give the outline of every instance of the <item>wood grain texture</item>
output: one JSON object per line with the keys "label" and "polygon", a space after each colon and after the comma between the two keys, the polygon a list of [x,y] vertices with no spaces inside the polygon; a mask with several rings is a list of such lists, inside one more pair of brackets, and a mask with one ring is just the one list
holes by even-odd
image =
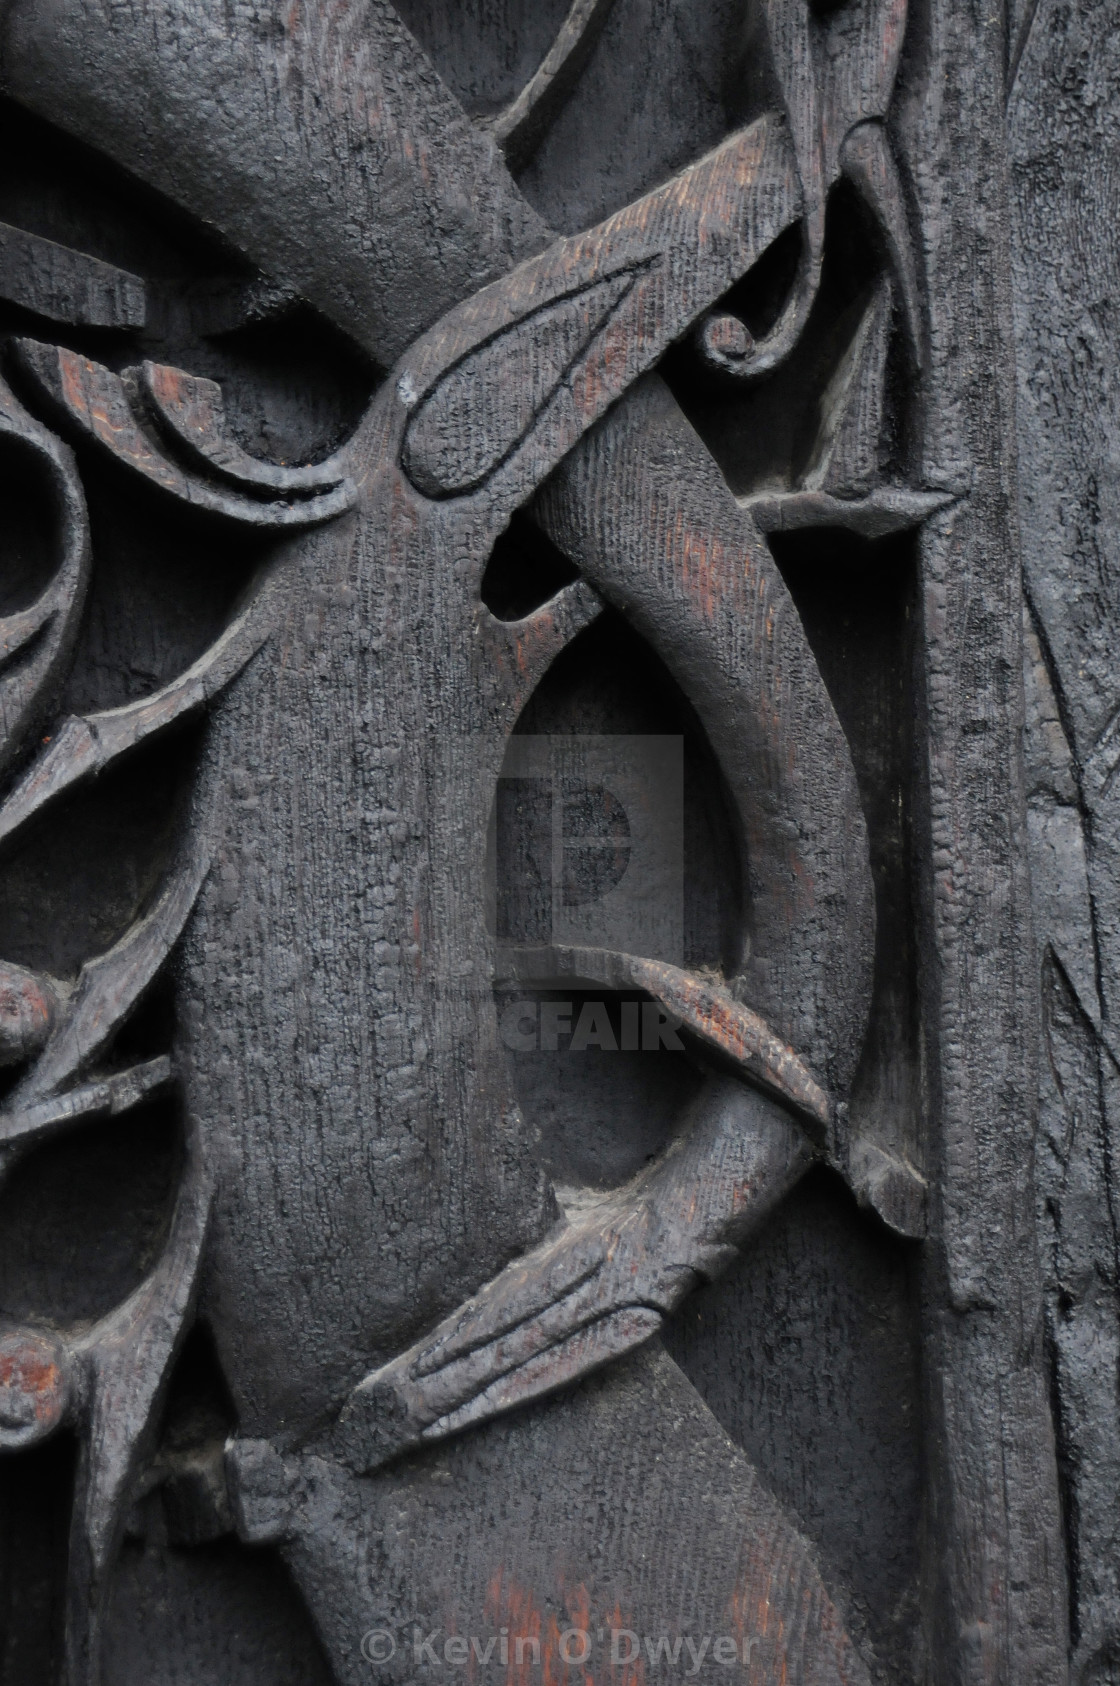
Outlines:
{"label": "wood grain texture", "polygon": [[[922,536],[926,766],[924,883],[926,1033],[933,1075],[930,1098],[936,1185],[925,1287],[926,1391],[931,1479],[931,1643],[949,1679],[1058,1682],[1067,1675],[1067,1594],[1052,1424],[1040,1336],[1041,1282],[1034,1225],[1033,1132],[1038,1015],[1037,977],[1032,963],[1022,762],[1021,585],[1016,490],[1007,159],[1001,120],[1003,41],[999,19],[974,24],[952,6],[936,6],[929,15],[927,97],[908,101],[905,158],[920,212],[930,328],[923,466],[925,483],[968,492],[954,511],[934,517]],[[953,213],[945,215],[942,185],[948,170],[954,179]]]}
{"label": "wood grain texture", "polygon": [[[8,91],[133,172],[222,234],[268,273],[278,273],[334,320],[342,321],[388,368],[414,337],[459,299],[545,243],[545,229],[502,170],[495,140],[476,131],[432,70],[386,0],[310,8],[275,26],[272,7],[242,0],[220,18],[189,0],[112,13],[84,0],[51,0],[48,9],[19,0],[4,11],[3,76]],[[416,215],[417,194],[431,213]]]}
{"label": "wood grain texture", "polygon": [[1022,11],[1017,75],[1009,108],[1018,441],[1025,577],[1032,614],[1027,660],[1034,896],[1044,1010],[1039,1146],[1047,1255],[1048,1329],[1053,1346],[1067,1494],[1075,1668],[1085,1680],[1104,1677],[1120,1641],[1120,1595],[1112,1467],[1120,1432],[1110,1370],[1118,1332],[1116,1166],[1117,1098],[1115,1021],[1120,959],[1116,920],[1118,811],[1114,776],[1116,548],[1111,465],[1116,433],[1112,341],[1117,253],[1108,231],[1120,162],[1114,93],[1120,68],[1111,21],[1095,9],[1042,6]]}
{"label": "wood grain texture", "polygon": [[[541,1677],[563,1678],[559,1641],[568,1627],[589,1632],[595,1676],[611,1677],[610,1627],[657,1637],[680,1631],[698,1648],[704,1634],[737,1638],[740,1668],[746,1640],[749,1676],[862,1686],[868,1676],[819,1577],[813,1550],[783,1514],[676,1367],[655,1347],[557,1399],[389,1471],[376,1483],[348,1485],[333,1465],[312,1457],[287,1461],[280,1476],[287,1496],[282,1553],[302,1582],[320,1588],[320,1633],[340,1681],[357,1683],[369,1670],[354,1646],[354,1585],[366,1622],[399,1632],[405,1644],[385,1673],[390,1681],[414,1676],[414,1630],[443,1643],[483,1612],[480,1642],[498,1630],[540,1642]],[[377,1588],[356,1574],[362,1537],[374,1526],[381,1534]],[[474,1663],[480,1680],[504,1681],[509,1671],[494,1652],[488,1665]],[[638,1663],[613,1673],[646,1680],[655,1673],[644,1645]],[[445,1572],[449,1542],[463,1566],[452,1581]],[[722,1678],[726,1666],[704,1659],[699,1677]],[[680,1560],[689,1564],[687,1591],[679,1583]],[[595,1540],[610,1540],[609,1554],[595,1552]],[[536,1675],[527,1649],[524,1673]]]}

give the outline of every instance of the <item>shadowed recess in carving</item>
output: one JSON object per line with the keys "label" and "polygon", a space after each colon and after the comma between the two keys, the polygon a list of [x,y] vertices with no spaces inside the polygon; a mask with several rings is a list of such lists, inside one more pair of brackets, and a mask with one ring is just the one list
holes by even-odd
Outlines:
{"label": "shadowed recess in carving", "polygon": [[[272,534],[219,521],[181,505],[171,520],[164,495],[90,452],[83,452],[83,476],[89,492],[96,558],[72,658],[51,712],[54,725],[69,716],[83,717],[135,703],[179,678],[215,646],[251,596],[258,570],[267,562],[275,542]],[[42,735],[54,736],[51,724],[45,724],[37,748],[43,750]]]}
{"label": "shadowed recess in carving", "polygon": [[486,125],[504,150],[512,168],[522,166],[531,155],[586,63],[608,16],[613,0],[572,0],[571,7],[542,61],[521,90],[505,109],[489,120]]}
{"label": "shadowed recess in carving", "polygon": [[915,893],[911,878],[911,789],[914,723],[910,702],[917,593],[915,544],[905,534],[869,543],[845,531],[826,530],[771,537],[772,552],[796,601],[811,644],[850,745],[868,830],[877,912],[875,971],[866,1041],[852,1087],[847,1119],[848,1139],[839,1144],[840,1162],[859,1198],[902,1235],[921,1235],[925,1226],[921,1114]]}
{"label": "shadowed recess in carving", "polygon": [[115,1570],[112,1602],[106,1621],[105,1662],[107,1680],[172,1681],[180,1658],[189,1657],[206,1679],[232,1686],[330,1686],[336,1680],[302,1605],[298,1590],[278,1553],[227,1539],[190,1549],[159,1550],[157,1520],[151,1519],[152,1539],[128,1535]]}
{"label": "shadowed recess in carving", "polygon": [[[43,600],[60,558],[55,515],[58,498],[53,476],[40,451],[15,435],[7,434],[0,441],[0,507],[3,522],[2,545],[3,568],[0,583],[0,625],[5,625],[19,615],[28,615]],[[6,640],[4,654],[9,659],[19,652],[19,643]],[[51,612],[47,606],[39,614]]]}
{"label": "shadowed recess in carving", "polygon": [[76,1436],[65,1431],[25,1452],[0,1457],[0,1585],[3,1589],[3,1617],[0,1621],[0,1681],[5,1686],[56,1686],[61,1660],[68,1548],[78,1444]]}
{"label": "shadowed recess in carving", "polygon": [[[170,1541],[177,1546],[197,1547],[230,1534],[234,1528],[220,1463],[226,1439],[236,1430],[236,1410],[223,1374],[211,1331],[199,1320],[190,1328],[174,1361],[154,1438],[150,1474],[145,1486],[155,1494]],[[158,1520],[150,1507],[133,1533],[140,1540]]]}
{"label": "shadowed recess in carving", "polygon": [[495,543],[480,584],[481,599],[498,619],[510,621],[520,620],[551,599],[561,590],[579,577],[576,569],[527,516],[517,511]]}
{"label": "shadowed recess in carving", "polygon": [[494,118],[509,107],[540,66],[564,25],[572,0],[507,0],[499,10],[488,0],[465,0],[451,9],[440,0],[400,0],[395,9],[421,46],[428,60],[465,109],[477,119]]}
{"label": "shadowed recess in carving", "polygon": [[605,14],[595,13],[578,49],[570,55],[537,114],[544,123],[529,123],[530,152],[506,152],[521,190],[552,227],[566,231],[584,227],[679,171],[763,111],[780,109],[780,95],[768,81],[757,28],[749,27],[758,10],[720,0],[706,6],[650,6],[647,0],[616,0]]}
{"label": "shadowed recess in carving", "polygon": [[[702,1073],[687,1053],[666,1045],[652,1032],[642,1047],[643,1009],[657,1008],[649,996],[572,984],[542,987],[523,981],[496,988],[500,1019],[507,1026],[527,1025],[532,1046],[507,1053],[522,1116],[540,1137],[540,1154],[563,1208],[578,1202],[588,1190],[606,1190],[626,1183],[665,1149],[702,1084]],[[555,1049],[541,1045],[541,1023],[559,1025]],[[581,1025],[594,1034],[578,1037],[573,1055],[572,1037]]]}
{"label": "shadowed recess in carving", "polygon": [[152,902],[176,856],[177,838],[200,740],[189,726],[170,741],[137,749],[135,756],[104,767],[100,777],[61,796],[56,810],[37,811],[24,838],[13,838],[0,877],[0,957],[61,980],[74,979],[84,963],[111,948]]}
{"label": "shadowed recess in carving", "polygon": [[91,262],[102,267],[95,273],[124,279],[131,315],[136,307],[135,285],[147,294],[151,311],[146,327],[158,333],[166,329],[164,317],[167,289],[225,270],[238,261],[197,220],[189,218],[167,201],[138,190],[135,175],[63,133],[57,122],[45,121],[6,99],[0,102],[0,221],[64,249],[82,264]]}
{"label": "shadowed recess in carving", "polygon": [[165,1101],[157,1100],[123,1118],[90,1124],[33,1150],[14,1171],[0,1195],[0,1315],[13,1322],[44,1320],[57,1327],[77,1330],[119,1305],[145,1278],[166,1238],[180,1161],[178,1126],[175,1111]]}
{"label": "shadowed recess in carving", "polygon": [[[706,369],[690,345],[683,345],[666,360],[665,372],[676,397],[719,463],[733,492],[740,498],[772,498],[821,489],[846,502],[902,478],[906,456],[905,397],[894,311],[881,291],[891,283],[889,256],[865,207],[849,184],[840,184],[828,201],[823,265],[813,305],[797,344],[778,370],[750,384],[733,383]],[[769,322],[788,269],[790,247],[788,234],[716,308],[741,313],[761,327]],[[847,453],[832,461],[838,435],[847,439]],[[817,483],[812,480],[814,466],[824,470]]]}
{"label": "shadowed recess in carving", "polygon": [[[526,704],[514,735],[662,735],[681,739],[683,755],[683,961],[692,968],[714,968],[730,976],[740,960],[742,889],[732,807],[724,777],[694,708],[660,658],[616,610],[607,610],[557,657]],[[537,554],[536,524],[521,530],[517,516],[509,530]]]}
{"label": "shadowed recess in carving", "polygon": [[[209,311],[224,312],[220,320],[200,321],[189,353],[160,360],[178,362],[221,386],[228,436],[256,462],[317,467],[339,453],[358,427],[372,395],[386,373],[362,349],[281,284],[266,277],[251,277],[215,285],[207,296]],[[197,309],[203,306],[196,289]]]}

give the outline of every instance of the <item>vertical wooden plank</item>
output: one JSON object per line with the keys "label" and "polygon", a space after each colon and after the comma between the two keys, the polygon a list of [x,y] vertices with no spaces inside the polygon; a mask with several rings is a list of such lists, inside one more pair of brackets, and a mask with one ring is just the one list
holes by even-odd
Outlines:
{"label": "vertical wooden plank", "polygon": [[927,1091],[935,1173],[931,1239],[923,1269],[926,1430],[930,1478],[926,1548],[926,1628],[931,1680],[1041,1686],[1067,1679],[1065,1571],[1056,1466],[1041,1348],[1041,1297],[1033,1193],[1037,981],[1032,959],[1022,766],[1021,579],[1015,503],[1014,412],[1004,111],[1005,30],[1000,15],[955,0],[934,0],[917,30],[901,119],[929,303],[922,482],[959,493],[959,502],[925,529],[921,548],[922,652],[926,747],[924,824],[920,830]]}
{"label": "vertical wooden plank", "polygon": [[1116,1030],[1120,1009],[1120,780],[1116,779],[1120,690],[1117,650],[1120,639],[1120,411],[1116,346],[1120,331],[1120,252],[1115,209],[1120,198],[1120,38],[1115,6],[1041,0],[1023,13],[1008,119],[1012,209],[1011,229],[1018,380],[1017,415],[1024,578],[1036,638],[1028,663],[1028,743],[1035,747],[1031,808],[1036,941],[1042,966],[1044,1003],[1039,1134],[1048,1335],[1053,1344],[1061,1465],[1066,1479],[1075,1678],[1098,1679],[1120,1643],[1120,1279],[1120,1090]]}

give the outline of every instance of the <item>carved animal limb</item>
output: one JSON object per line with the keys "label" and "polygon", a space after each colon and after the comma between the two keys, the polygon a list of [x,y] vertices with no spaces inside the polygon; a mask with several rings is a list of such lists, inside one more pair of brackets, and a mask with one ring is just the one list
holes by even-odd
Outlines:
{"label": "carved animal limb", "polygon": [[[367,621],[385,630],[379,661],[407,659],[411,684],[397,689],[396,748],[379,756],[385,813],[419,812],[405,833],[427,839],[437,916],[425,896],[413,921],[422,938],[370,982],[402,1023],[420,1023],[429,1046],[448,1036],[446,993],[485,943],[471,886],[481,886],[484,826],[509,729],[540,673],[493,658],[517,630],[470,608],[496,527],[597,416],[605,417],[541,497],[538,512],[605,595],[618,601],[687,683],[743,805],[753,890],[759,985],[844,1083],[858,1047],[868,987],[873,920],[862,821],[845,747],[797,621],[752,525],[658,383],[638,384],[621,407],[603,416],[614,396],[727,278],[727,242],[720,243],[715,274],[698,265],[664,304],[658,329],[647,328],[640,289],[654,287],[677,247],[703,255],[707,205],[740,230],[756,225],[725,198],[751,155],[766,163],[769,127],[758,126],[688,173],[690,220],[675,216],[682,187],[676,182],[577,242],[564,242],[464,307],[422,340],[383,390],[362,432],[371,463],[359,512],[365,539],[400,559],[399,576],[358,578],[372,597]],[[609,1256],[613,1231],[573,1230],[499,1279],[480,1316],[479,1341],[495,1350],[466,1377],[456,1372],[432,1418],[411,1428],[462,1426],[531,1393],[571,1379],[650,1334],[653,1301],[665,1308],[747,1230],[743,1204],[720,1164],[767,1164],[768,1138],[749,1095],[727,1117],[751,1125],[729,1140],[698,1125],[692,1142],[712,1181],[692,1179],[694,1230],[685,1225],[662,1275],[661,1240],[693,1159],[673,1157],[614,1212],[628,1246],[625,1281],[640,1280],[641,1305],[630,1304],[623,1276],[572,1300],[568,1289],[599,1249]],[[254,1420],[306,1422],[329,1411],[335,1382],[320,1372],[248,1379],[229,1350],[235,1386],[271,1389]],[[240,1236],[221,1196],[215,1228],[218,1330],[240,1317]],[[801,1085],[798,1102],[818,1120],[827,1109],[820,1089],[788,1049],[782,1056],[747,1011],[733,1018],[771,1062],[763,1081]],[[510,415],[497,404],[505,357],[517,363],[527,322],[547,321],[530,404]],[[524,1374],[507,1384],[495,1335],[515,1279],[538,1305],[538,1321],[525,1324]],[[431,1115],[451,1137],[440,1160],[468,1165],[454,1144],[465,1130],[480,1150],[486,1127],[471,1093],[435,1105]],[[496,1086],[500,1062],[492,1010],[478,1005],[470,1021],[470,1067]],[[771,1183],[779,1193],[813,1158],[795,1126],[783,1120]],[[372,1073],[364,1104],[376,1104],[384,1139],[393,1140],[398,1106],[389,1072]],[[433,783],[420,771],[436,746],[467,730],[478,747],[472,759],[449,760]],[[428,560],[442,553],[472,558],[469,577],[450,595]],[[629,965],[685,1001],[701,980],[671,977],[635,957]],[[254,1321],[299,1315],[288,1293],[278,1302],[253,1294]],[[471,654],[470,676],[453,678],[444,643]],[[406,631],[417,615],[440,636],[418,646]],[[374,1278],[345,1291],[367,1307],[376,1296]],[[811,978],[783,960],[808,951],[816,961]],[[455,615],[474,613],[474,636],[457,637]],[[340,1131],[331,1130],[323,1150],[349,1153]],[[811,855],[803,899],[788,890]],[[302,878],[302,918],[320,917]],[[317,1238],[297,1237],[302,1270]],[[411,1118],[417,1110],[414,1076],[403,1101]],[[401,719],[402,699],[416,699],[417,717]],[[743,657],[742,639],[757,640],[757,659]],[[649,248],[663,216],[663,254]],[[427,594],[435,592],[446,620],[435,618]],[[563,1360],[543,1368],[554,1343]],[[750,263],[750,245],[729,260]],[[630,335],[617,323],[632,308]]]}
{"label": "carved animal limb", "polygon": [[647,1340],[698,1280],[714,1278],[736,1258],[738,1249],[811,1163],[814,1152],[783,1109],[732,1079],[709,1077],[680,1136],[656,1166],[515,1263],[418,1343],[363,1381],[352,1393],[327,1444],[355,1471],[363,1474],[423,1440],[440,1438],[561,1387]]}

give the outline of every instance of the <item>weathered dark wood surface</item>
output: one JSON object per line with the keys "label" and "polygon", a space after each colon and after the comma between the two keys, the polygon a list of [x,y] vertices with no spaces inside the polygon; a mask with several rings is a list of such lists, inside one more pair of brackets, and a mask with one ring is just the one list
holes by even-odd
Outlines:
{"label": "weathered dark wood surface", "polygon": [[1074,1655],[1083,1678],[1105,1680],[1115,1667],[1120,1606],[1120,1537],[1115,1503],[1120,1445],[1115,1377],[1120,1356],[1116,1182],[1117,1079],[1115,1021],[1120,950],[1116,921],[1118,820],[1114,777],[1116,536],[1112,485],[1116,430],[1112,352],[1118,253],[1108,231],[1120,162],[1116,99],[1117,35],[1104,9],[1043,7],[1022,41],[1009,107],[1020,511],[1027,604],[1025,647],[1028,707],[1027,772],[1036,939],[1043,978],[1038,1197],[1048,1328],[1059,1408],[1061,1467],[1069,1531],[1071,1624]]}
{"label": "weathered dark wood surface", "polygon": [[1117,74],[1112,7],[788,0],[364,0],[358,3],[10,0],[0,6],[0,1061],[0,1686],[285,1686],[285,1682],[655,1680],[1110,1685],[1120,1668],[1115,1158],[1118,826],[1111,555]]}

